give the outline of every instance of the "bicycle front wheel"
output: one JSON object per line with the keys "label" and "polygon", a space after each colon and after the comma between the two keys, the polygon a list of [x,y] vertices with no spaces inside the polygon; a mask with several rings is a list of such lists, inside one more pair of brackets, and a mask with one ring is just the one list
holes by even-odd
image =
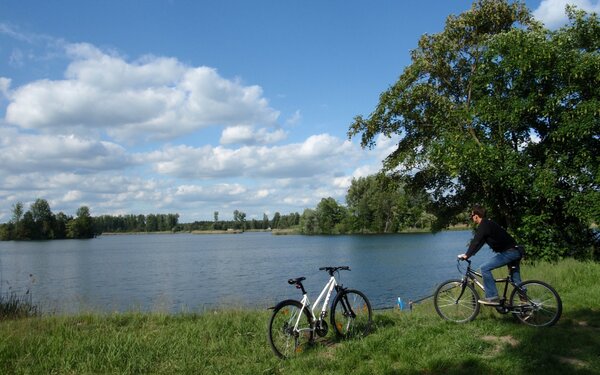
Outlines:
{"label": "bicycle front wheel", "polygon": [[348,289],[340,292],[336,297],[332,304],[331,323],[337,335],[344,338],[355,337],[362,337],[367,335],[371,329],[372,319],[372,308],[370,303],[366,296],[360,291]]}
{"label": "bicycle front wheel", "polygon": [[[313,341],[313,330],[311,326],[311,317],[310,312],[306,309],[302,310],[302,305],[299,301],[293,300],[287,300],[280,302],[274,309],[268,327],[268,340],[273,351],[279,358],[290,358],[304,351]],[[299,323],[295,329],[296,322]]]}
{"label": "bicycle front wheel", "polygon": [[542,281],[531,280],[520,283],[519,288],[515,288],[511,294],[510,298],[510,302],[514,309],[515,316],[523,323],[532,326],[539,327],[552,326],[558,321],[562,313],[562,302],[557,292],[548,284]]}
{"label": "bicycle front wheel", "polygon": [[480,310],[480,306],[478,302],[479,296],[473,286],[460,280],[449,280],[441,284],[436,290],[434,294],[434,306],[436,311],[443,319],[459,323],[463,323],[471,321],[476,317]]}

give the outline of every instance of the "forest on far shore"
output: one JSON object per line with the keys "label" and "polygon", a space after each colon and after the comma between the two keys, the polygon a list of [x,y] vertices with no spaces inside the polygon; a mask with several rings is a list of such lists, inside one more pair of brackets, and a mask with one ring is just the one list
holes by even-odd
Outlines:
{"label": "forest on far shore", "polygon": [[379,174],[353,180],[346,197],[346,205],[341,204],[331,197],[322,199],[315,208],[305,209],[302,214],[296,212],[282,215],[277,211],[271,218],[264,212],[261,219],[247,219],[246,213],[238,210],[233,211],[233,220],[220,220],[218,211],[213,212],[213,221],[196,221],[189,223],[180,223],[178,213],[158,214],[137,214],[92,216],[89,207],[83,206],[78,209],[75,217],[62,213],[54,214],[47,200],[38,197],[26,212],[23,203],[18,202],[13,205],[11,221],[0,225],[0,240],[35,240],[92,238],[103,233],[170,232],[246,230],[294,229],[303,234],[389,233],[393,233],[409,229],[421,229],[428,228],[435,218],[425,212],[427,201],[426,196],[409,196],[398,182],[386,175]]}

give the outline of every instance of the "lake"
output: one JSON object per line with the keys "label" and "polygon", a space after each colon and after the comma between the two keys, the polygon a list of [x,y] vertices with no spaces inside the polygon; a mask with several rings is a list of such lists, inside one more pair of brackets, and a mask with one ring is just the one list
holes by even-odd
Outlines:
{"label": "lake", "polygon": [[[29,291],[33,302],[45,312],[74,313],[85,311],[129,311],[200,312],[216,308],[266,308],[283,299],[301,297],[299,291],[286,283],[289,278],[306,276],[305,287],[314,301],[329,276],[318,267],[348,265],[352,271],[341,271],[342,285],[361,290],[369,297],[374,308],[394,307],[398,297],[415,300],[432,294],[437,284],[446,279],[458,276],[455,259],[457,254],[464,252],[471,237],[471,231],[450,231],[434,234],[411,234],[332,236],[273,235],[263,232],[248,232],[241,234],[227,234],[195,235],[191,234],[123,235],[102,236],[88,240],[61,240],[34,242],[0,242],[0,277],[2,294],[14,292],[21,296]],[[488,256],[486,247],[476,256],[474,265],[481,264]]]}

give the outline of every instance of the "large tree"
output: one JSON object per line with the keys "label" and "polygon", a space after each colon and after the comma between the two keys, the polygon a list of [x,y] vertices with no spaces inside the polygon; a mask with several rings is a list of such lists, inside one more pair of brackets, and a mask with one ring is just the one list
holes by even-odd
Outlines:
{"label": "large tree", "polygon": [[338,201],[331,197],[321,199],[315,210],[315,214],[317,219],[320,233],[325,234],[335,234],[344,233],[348,230],[342,225],[347,216],[347,211],[345,207],[338,204]]}
{"label": "large tree", "polygon": [[404,71],[397,82],[381,95],[379,103],[368,119],[358,115],[348,131],[350,136],[361,134],[363,147],[374,146],[377,134],[400,134],[398,148],[386,159],[385,168],[402,175],[411,189],[429,192],[433,199],[431,209],[438,219],[437,228],[445,226],[454,216],[475,203],[485,204],[494,218],[527,244],[531,255],[542,258],[554,258],[572,254],[585,256],[598,251],[598,244],[590,225],[599,222],[599,113],[600,81],[599,32],[597,16],[570,10],[571,24],[553,33],[532,20],[530,13],[521,2],[512,3],[502,0],[479,0],[466,13],[448,18],[445,29],[439,34],[423,36],[412,54],[412,62]]}
{"label": "large tree", "polygon": [[24,207],[22,202],[18,202],[13,205],[13,211],[12,209],[13,214],[11,222],[14,224],[14,232],[11,237],[14,239],[23,239],[27,237],[27,236],[24,232],[22,223],[21,222],[23,218],[24,212]]}
{"label": "large tree", "polygon": [[54,230],[55,222],[55,216],[52,212],[49,204],[47,200],[38,198],[35,202],[31,204],[29,212],[31,213],[34,224],[32,233],[33,239],[53,239],[55,236]]}
{"label": "large tree", "polygon": [[86,206],[82,206],[77,210],[77,214],[76,218],[68,222],[66,226],[67,228],[67,233],[68,237],[81,239],[92,238],[95,234],[93,218],[91,217],[89,208]]}
{"label": "large tree", "polygon": [[346,196],[346,200],[352,219],[353,230],[357,232],[384,233],[393,233],[406,228],[419,226],[427,201],[425,194],[407,194],[401,181],[381,173],[374,175],[353,179]]}

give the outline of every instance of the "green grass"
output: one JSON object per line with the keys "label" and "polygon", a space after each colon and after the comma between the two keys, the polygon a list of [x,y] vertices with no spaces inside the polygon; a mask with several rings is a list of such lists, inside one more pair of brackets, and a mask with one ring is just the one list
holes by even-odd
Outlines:
{"label": "green grass", "polygon": [[442,321],[434,312],[431,299],[415,306],[412,312],[395,310],[375,311],[375,332],[361,340],[338,341],[330,337],[293,359],[284,361],[277,359],[270,350],[266,337],[266,327],[269,316],[269,310],[233,310],[171,315],[158,313],[86,314],[75,316],[40,316],[0,321],[0,374],[330,374],[539,374],[600,374],[600,288],[596,285],[600,279],[600,264],[567,260],[557,264],[543,263],[523,265],[522,272],[524,279],[541,279],[555,286],[563,300],[564,314],[556,327],[536,329],[521,324],[508,315],[501,315],[486,307],[473,322],[458,325]]}

